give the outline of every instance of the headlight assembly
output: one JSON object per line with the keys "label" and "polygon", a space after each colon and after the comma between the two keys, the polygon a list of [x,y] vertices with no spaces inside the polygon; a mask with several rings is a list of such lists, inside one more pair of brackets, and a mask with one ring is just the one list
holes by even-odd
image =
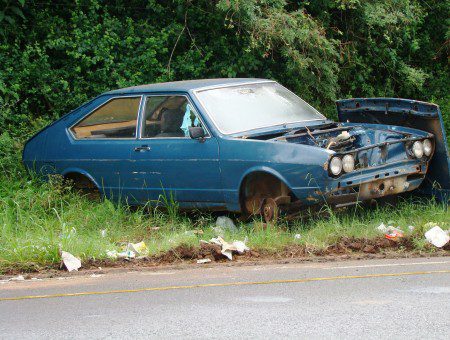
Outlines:
{"label": "headlight assembly", "polygon": [[428,157],[432,154],[433,148],[433,143],[428,139],[427,139],[423,141],[423,153]]}
{"label": "headlight assembly", "polygon": [[419,159],[423,157],[424,151],[423,145],[422,142],[418,141],[415,141],[412,146],[412,152],[415,157]]}
{"label": "headlight assembly", "polygon": [[342,167],[345,172],[348,173],[354,170],[355,166],[355,160],[353,156],[349,154],[346,154],[342,159]]}
{"label": "headlight assembly", "polygon": [[338,157],[332,157],[330,161],[329,166],[330,171],[334,176],[338,176],[342,171],[343,163],[342,165],[342,160]]}

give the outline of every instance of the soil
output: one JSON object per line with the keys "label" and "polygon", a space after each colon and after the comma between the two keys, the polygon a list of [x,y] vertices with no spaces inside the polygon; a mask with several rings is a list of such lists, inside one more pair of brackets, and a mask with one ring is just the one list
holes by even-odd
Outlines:
{"label": "soil", "polygon": [[[241,255],[233,253],[233,261],[229,261],[221,252],[221,247],[217,245],[202,243],[197,247],[185,246],[181,245],[160,255],[130,260],[90,260],[84,261],[81,270],[77,273],[81,275],[86,272],[94,273],[112,270],[142,270],[148,268],[184,268],[193,264],[197,266],[257,264],[272,263],[287,263],[312,261],[316,262],[333,261],[352,259],[379,258],[425,257],[438,256],[450,256],[450,243],[441,249],[436,248],[431,245],[426,250],[421,252],[415,249],[412,239],[404,238],[397,240],[391,240],[381,237],[370,239],[353,238],[343,237],[336,243],[324,249],[319,249],[302,245],[290,245],[277,252],[262,250],[251,250]],[[33,273],[32,277],[50,277],[74,275],[63,270],[57,265],[42,267],[31,264],[28,268],[4,270],[4,276],[0,275],[0,279],[21,273],[29,273],[25,279]],[[196,264],[197,260],[206,258],[212,261],[207,264]]]}

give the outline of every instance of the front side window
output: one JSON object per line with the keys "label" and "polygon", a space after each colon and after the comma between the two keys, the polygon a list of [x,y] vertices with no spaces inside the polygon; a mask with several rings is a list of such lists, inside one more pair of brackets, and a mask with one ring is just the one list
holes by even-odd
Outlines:
{"label": "front side window", "polygon": [[111,138],[111,139],[130,138],[136,138],[136,130],[137,118],[141,97],[125,97],[123,98],[116,98],[109,101],[86,117],[73,127],[71,129],[77,139],[82,139]]}
{"label": "front side window", "polygon": [[325,119],[326,118],[296,95],[279,84],[274,82],[258,83],[203,90],[197,93],[197,97],[205,108],[221,132],[225,134],[231,134],[281,125]]}
{"label": "front side window", "polygon": [[172,138],[189,137],[189,127],[202,126],[194,109],[185,96],[147,96],[144,108],[144,120],[142,136],[144,138]]}

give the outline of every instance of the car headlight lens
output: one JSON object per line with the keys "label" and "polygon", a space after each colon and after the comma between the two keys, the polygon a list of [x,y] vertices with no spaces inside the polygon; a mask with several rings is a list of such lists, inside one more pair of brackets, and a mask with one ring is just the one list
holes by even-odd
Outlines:
{"label": "car headlight lens", "polygon": [[342,162],[340,158],[338,157],[332,157],[330,161],[330,171],[333,175],[337,176],[338,175],[342,172]]}
{"label": "car headlight lens", "polygon": [[412,147],[412,151],[415,157],[419,159],[423,157],[424,151],[423,144],[419,141],[417,141],[413,143]]}
{"label": "car headlight lens", "polygon": [[347,173],[353,171],[355,167],[355,160],[353,156],[349,154],[346,154],[342,159],[342,166],[343,170]]}
{"label": "car headlight lens", "polygon": [[432,142],[428,139],[427,139],[423,141],[423,153],[428,157],[432,154],[433,146]]}

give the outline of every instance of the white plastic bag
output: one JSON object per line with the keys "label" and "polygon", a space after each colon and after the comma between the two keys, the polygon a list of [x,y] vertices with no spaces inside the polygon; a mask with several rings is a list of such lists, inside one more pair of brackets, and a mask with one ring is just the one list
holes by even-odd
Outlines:
{"label": "white plastic bag", "polygon": [[425,236],[428,241],[435,246],[440,248],[446,245],[450,240],[450,236],[438,226],[436,226],[426,232]]}

